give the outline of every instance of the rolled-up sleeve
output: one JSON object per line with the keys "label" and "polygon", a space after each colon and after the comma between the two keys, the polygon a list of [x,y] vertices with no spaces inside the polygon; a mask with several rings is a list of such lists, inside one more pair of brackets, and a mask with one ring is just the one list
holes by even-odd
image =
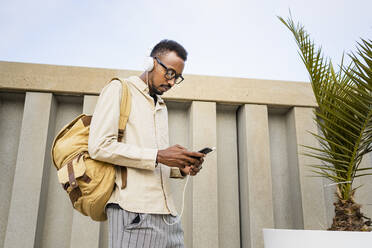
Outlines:
{"label": "rolled-up sleeve", "polygon": [[140,169],[154,170],[155,168],[157,154],[158,150],[149,148],[140,147],[136,145],[128,144],[122,142],[118,142],[118,134],[122,88],[120,81],[115,80],[104,87],[99,96],[90,126],[90,133],[88,143],[88,151],[91,157],[91,158],[102,161],[121,166],[132,167]]}

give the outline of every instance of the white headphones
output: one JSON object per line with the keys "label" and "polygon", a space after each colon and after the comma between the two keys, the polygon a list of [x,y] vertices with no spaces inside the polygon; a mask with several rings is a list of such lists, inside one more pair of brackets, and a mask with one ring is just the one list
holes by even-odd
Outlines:
{"label": "white headphones", "polygon": [[154,61],[153,57],[146,57],[144,61],[144,65],[143,66],[144,70],[149,72],[153,70],[154,66]]}

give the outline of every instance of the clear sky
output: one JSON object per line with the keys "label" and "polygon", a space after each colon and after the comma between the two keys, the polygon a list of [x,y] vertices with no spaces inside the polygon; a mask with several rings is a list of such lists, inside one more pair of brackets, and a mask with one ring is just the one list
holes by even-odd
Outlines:
{"label": "clear sky", "polygon": [[189,54],[184,74],[196,74],[296,81],[308,81],[308,76],[298,55],[293,37],[276,16],[288,17],[289,7],[293,16],[304,25],[317,44],[322,46],[326,55],[333,59],[334,64],[338,64],[343,51],[350,52],[355,46],[360,37],[372,39],[372,0],[261,0],[179,0],[136,1],[120,0],[0,0],[0,60],[51,64],[140,70],[145,56],[151,47],[164,38],[174,39],[184,45]]}

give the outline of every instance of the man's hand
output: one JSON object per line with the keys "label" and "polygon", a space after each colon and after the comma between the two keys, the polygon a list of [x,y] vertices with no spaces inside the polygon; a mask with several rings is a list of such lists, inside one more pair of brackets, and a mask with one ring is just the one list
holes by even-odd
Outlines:
{"label": "man's hand", "polygon": [[[198,172],[200,168],[196,168],[200,166],[202,162],[205,155],[205,154],[197,152],[193,152],[189,151],[185,148],[179,145],[175,145],[163,150],[159,150],[157,156],[157,162],[164,164],[170,167],[177,167],[181,169],[185,169],[187,170],[182,172],[184,172],[192,170],[194,172],[190,173]],[[192,169],[191,168],[191,166],[195,167]]]}
{"label": "man's hand", "polygon": [[201,170],[202,166],[201,165],[204,161],[203,157],[198,160],[198,163],[194,165],[183,167],[185,168],[180,168],[181,174],[184,176],[189,175],[193,176],[197,175],[197,173]]}

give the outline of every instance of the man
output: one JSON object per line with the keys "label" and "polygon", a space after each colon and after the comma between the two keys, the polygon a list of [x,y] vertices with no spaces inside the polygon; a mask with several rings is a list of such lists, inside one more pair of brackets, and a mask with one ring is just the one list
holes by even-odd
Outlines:
{"label": "man", "polygon": [[[187,53],[181,45],[171,40],[163,40],[154,47],[151,53],[151,61],[143,75],[130,77],[126,80],[132,97],[131,112],[127,123],[122,142],[117,141],[122,87],[120,82],[116,80],[108,84],[101,92],[91,121],[88,149],[92,158],[117,165],[115,187],[106,207],[109,229],[109,248],[130,247],[154,247],[159,248],[184,247],[183,233],[180,222],[173,225],[168,224],[178,222],[177,214],[169,187],[170,177],[183,178],[187,175],[196,175],[199,171],[203,162],[204,153],[192,152],[181,146],[177,145],[169,147],[167,107],[160,96],[176,84],[183,80],[182,74],[187,57]],[[127,174],[125,187],[122,187],[121,169],[126,166]]]}

